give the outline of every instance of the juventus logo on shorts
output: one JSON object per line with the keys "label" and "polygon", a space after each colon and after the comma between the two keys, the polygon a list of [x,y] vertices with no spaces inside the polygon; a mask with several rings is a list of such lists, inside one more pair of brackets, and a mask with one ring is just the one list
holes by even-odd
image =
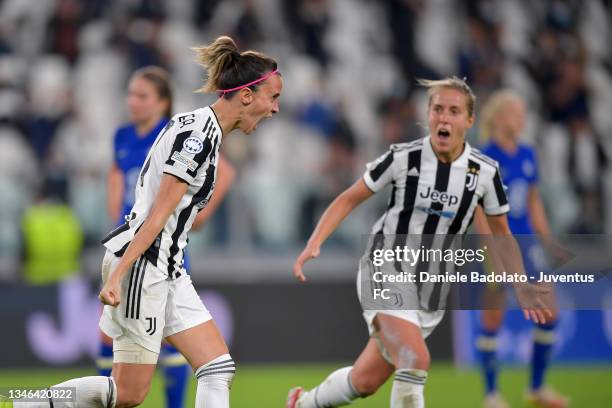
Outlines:
{"label": "juventus logo on shorts", "polygon": [[149,323],[149,327],[146,331],[147,334],[152,335],[155,333],[156,329],[156,317],[150,318],[152,317],[147,317],[145,320]]}
{"label": "juventus logo on shorts", "polygon": [[473,191],[476,187],[478,181],[479,171],[478,169],[474,167],[470,167],[466,175],[466,189],[469,191]]}

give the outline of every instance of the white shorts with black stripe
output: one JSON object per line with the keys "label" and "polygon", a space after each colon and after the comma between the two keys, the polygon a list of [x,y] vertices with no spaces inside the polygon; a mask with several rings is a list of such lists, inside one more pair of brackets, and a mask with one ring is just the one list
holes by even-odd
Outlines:
{"label": "white shorts with black stripe", "polygon": [[[105,306],[99,324],[102,331],[109,336],[114,339],[124,335],[143,347],[155,353],[159,353],[162,339],[166,337],[196,326],[213,318],[202,302],[195,289],[188,274],[183,274],[175,279],[168,278],[166,273],[141,256],[135,263],[131,271],[125,274],[122,284],[121,302],[117,307]],[[112,252],[107,251],[102,264],[102,279],[104,283],[109,273],[113,271],[119,260]]]}

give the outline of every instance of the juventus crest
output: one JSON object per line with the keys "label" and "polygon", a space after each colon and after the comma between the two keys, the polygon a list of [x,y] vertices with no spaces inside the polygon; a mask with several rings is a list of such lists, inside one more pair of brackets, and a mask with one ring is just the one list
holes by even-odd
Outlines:
{"label": "juventus crest", "polygon": [[152,335],[155,333],[156,329],[156,317],[147,317],[146,320],[149,324],[149,326],[147,330],[146,331],[147,334]]}
{"label": "juventus crest", "polygon": [[478,183],[479,171],[480,170],[475,167],[470,167],[466,175],[466,189],[469,191],[474,191]]}

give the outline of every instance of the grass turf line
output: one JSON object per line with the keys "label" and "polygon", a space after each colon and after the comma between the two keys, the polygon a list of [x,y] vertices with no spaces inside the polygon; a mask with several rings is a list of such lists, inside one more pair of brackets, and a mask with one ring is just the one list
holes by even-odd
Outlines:
{"label": "grass turf line", "polygon": [[[344,364],[299,364],[265,365],[239,364],[231,395],[231,407],[236,408],[283,407],[288,389],[293,386],[300,385],[310,388],[321,382],[329,373]],[[572,406],[580,407],[601,408],[612,406],[612,366],[559,366],[552,369],[548,376],[550,385],[572,398]],[[451,364],[435,364],[431,370],[425,390],[427,407],[460,407],[472,408],[481,405],[482,385],[478,372],[471,370],[456,370]],[[39,370],[0,370],[0,387],[18,386],[40,387],[60,382],[70,378],[92,375],[96,375],[93,369],[43,369]],[[502,371],[500,378],[501,392],[514,408],[524,406],[522,397],[528,383],[527,369],[508,368]],[[376,394],[366,399],[356,401],[352,406],[358,408],[376,408],[388,406],[391,383],[389,380]],[[159,371],[155,377],[148,396],[142,407],[164,407],[163,382]],[[195,379],[191,381],[186,407],[193,407],[195,396]]]}

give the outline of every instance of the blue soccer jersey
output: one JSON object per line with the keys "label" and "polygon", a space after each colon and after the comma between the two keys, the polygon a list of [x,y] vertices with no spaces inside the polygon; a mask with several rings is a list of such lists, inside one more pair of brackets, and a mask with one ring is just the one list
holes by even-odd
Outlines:
{"label": "blue soccer jersey", "polygon": [[519,144],[518,149],[514,154],[509,154],[502,149],[493,140],[481,149],[482,153],[496,160],[499,164],[504,185],[507,187],[507,196],[510,207],[508,215],[508,219],[510,230],[515,234],[532,234],[534,231],[529,217],[528,198],[528,194],[529,188],[537,183],[538,179],[538,171],[535,151],[532,147],[523,144]]}
{"label": "blue soccer jersey", "polygon": [[135,197],[135,189],[139,174],[146,158],[149,150],[159,133],[165,126],[169,120],[163,117],[150,132],[143,136],[137,134],[135,125],[129,124],[119,128],[116,132],[114,139],[114,158],[116,166],[124,174],[124,188],[122,208],[119,220],[113,220],[119,224],[123,224],[125,216],[129,214],[134,203]]}

